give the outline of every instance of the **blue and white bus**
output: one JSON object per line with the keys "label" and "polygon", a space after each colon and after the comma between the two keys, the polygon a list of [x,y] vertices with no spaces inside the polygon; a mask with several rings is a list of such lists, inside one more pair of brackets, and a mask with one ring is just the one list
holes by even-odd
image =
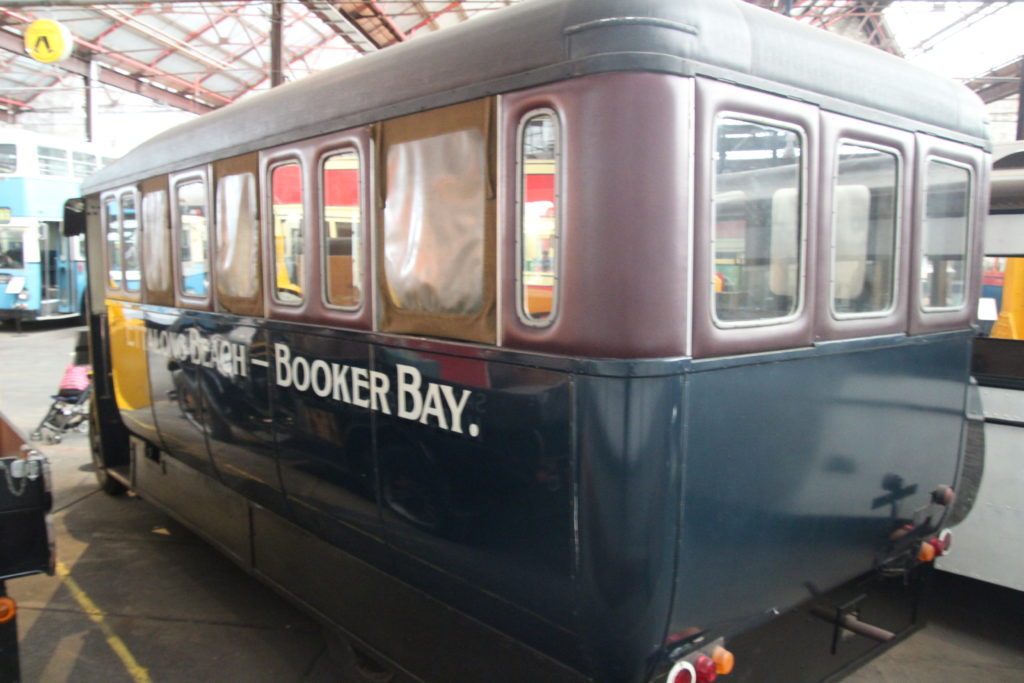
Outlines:
{"label": "blue and white bus", "polygon": [[0,320],[37,320],[79,316],[82,312],[86,280],[84,244],[81,237],[64,237],[61,232],[64,200],[79,195],[81,180],[111,160],[101,156],[94,145],[65,138],[44,135],[13,127],[2,127],[0,131]]}

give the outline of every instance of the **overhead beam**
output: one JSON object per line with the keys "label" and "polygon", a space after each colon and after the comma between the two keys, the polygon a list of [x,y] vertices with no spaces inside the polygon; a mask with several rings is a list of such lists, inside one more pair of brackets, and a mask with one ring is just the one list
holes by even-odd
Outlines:
{"label": "overhead beam", "polygon": [[326,5],[344,17],[347,24],[353,28],[376,49],[381,49],[405,41],[407,36],[391,19],[375,0],[332,0],[328,2],[323,0],[315,3],[304,3],[308,7],[313,4],[322,6]]}
{"label": "overhead beam", "polygon": [[1024,70],[1024,57],[1003,65],[992,70],[983,75],[966,82],[967,87],[975,91],[985,103],[989,103],[1004,99],[1018,94],[1022,84],[1022,70]]}
{"label": "overhead beam", "polygon": [[303,5],[315,16],[326,25],[337,35],[343,39],[354,49],[361,54],[366,54],[376,50],[378,46],[370,40],[343,14],[330,2],[326,0],[299,0]]}
{"label": "overhead beam", "polygon": [[[159,87],[101,65],[97,70],[96,78],[101,83],[143,96],[154,101],[194,113],[204,113],[217,109],[214,105]],[[25,59],[29,59],[24,53],[23,38],[8,31],[0,30],[0,49],[13,53]],[[54,66],[85,78],[89,76],[89,61],[73,55]]]}

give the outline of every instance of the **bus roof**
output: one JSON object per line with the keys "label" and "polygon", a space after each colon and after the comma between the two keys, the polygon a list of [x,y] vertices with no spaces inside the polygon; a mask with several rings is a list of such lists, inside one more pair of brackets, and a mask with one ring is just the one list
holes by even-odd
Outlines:
{"label": "bus roof", "polygon": [[979,145],[987,146],[987,118],[981,101],[968,89],[874,48],[820,30],[738,0],[531,0],[350,62],[244,100],[161,133],[87,180],[83,190],[90,193],[175,170],[438,106],[583,75],[615,71],[642,71],[717,78],[807,101],[830,110]]}

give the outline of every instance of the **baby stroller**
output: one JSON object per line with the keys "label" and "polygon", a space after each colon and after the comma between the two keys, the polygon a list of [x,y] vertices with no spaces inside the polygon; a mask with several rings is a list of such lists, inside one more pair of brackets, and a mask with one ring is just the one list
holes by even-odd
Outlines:
{"label": "baby stroller", "polygon": [[58,393],[52,396],[53,402],[45,416],[30,436],[33,441],[45,438],[48,443],[59,443],[64,433],[76,429],[84,433],[88,428],[89,401],[91,393],[91,367],[88,361],[88,339],[85,331],[79,333],[72,362],[67,366],[60,383]]}

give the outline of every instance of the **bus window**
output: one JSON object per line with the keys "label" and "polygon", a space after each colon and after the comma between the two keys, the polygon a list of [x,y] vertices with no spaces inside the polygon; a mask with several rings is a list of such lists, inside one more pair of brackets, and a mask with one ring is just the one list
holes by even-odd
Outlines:
{"label": "bus window", "polygon": [[297,304],[303,300],[302,284],[305,279],[302,256],[304,217],[303,190],[299,163],[290,162],[273,167],[271,178],[271,218],[273,226],[274,252],[274,298],[282,303]]}
{"label": "bus window", "polygon": [[177,186],[176,191],[178,208],[177,215],[179,220],[178,231],[178,253],[180,265],[179,279],[182,295],[206,298],[209,288],[208,207],[204,183],[200,181],[190,181]]}
{"label": "bus window", "polygon": [[322,225],[325,281],[325,294],[327,303],[344,308],[356,308],[361,304],[362,258],[363,231],[360,207],[360,161],[358,153],[351,150],[331,155],[323,161],[321,185],[323,194]]}
{"label": "bus window", "polygon": [[5,268],[24,268],[23,250],[24,230],[20,229],[12,229],[0,227],[0,267]]}
{"label": "bus window", "polygon": [[542,111],[530,115],[525,119],[520,131],[519,226],[519,285],[520,317],[528,324],[550,324],[554,313],[558,272],[559,214],[559,140],[558,119],[552,111]]}
{"label": "bus window", "polygon": [[121,222],[122,236],[123,280],[125,291],[136,292],[140,290],[140,273],[138,243],[138,223],[137,219],[134,194],[126,193],[121,196],[122,224]]}
{"label": "bus window", "polygon": [[142,234],[142,259],[145,265],[143,269],[148,301],[153,302],[155,292],[158,296],[172,291],[172,283],[167,227],[167,194],[165,190],[159,190],[144,192],[141,205],[142,218],[145,228]]}
{"label": "bus window", "polygon": [[97,170],[98,166],[97,158],[94,154],[82,152],[72,152],[72,165],[73,175],[77,178],[84,178],[90,175]]}
{"label": "bus window", "polygon": [[68,153],[65,149],[43,146],[38,146],[37,150],[39,169],[41,174],[51,176],[69,176]]}
{"label": "bus window", "polygon": [[105,200],[104,220],[106,231],[106,244],[108,275],[108,286],[112,289],[120,289],[122,280],[122,244],[120,228],[120,216],[119,205],[116,198],[112,197]]}
{"label": "bus window", "polygon": [[485,141],[478,130],[463,130],[397,144],[387,151],[387,200],[384,211],[385,269],[392,299],[399,309],[420,312],[465,315],[475,313],[482,306],[483,284],[485,185]]}
{"label": "bus window", "polygon": [[17,149],[15,144],[4,143],[6,144],[0,144],[0,173],[14,173],[17,169]]}
{"label": "bus window", "polygon": [[966,292],[970,172],[967,168],[932,159],[928,164],[926,183],[925,216],[922,227],[921,300],[924,311],[960,308],[966,301]]}
{"label": "bus window", "polygon": [[232,312],[243,312],[234,310],[237,299],[253,299],[259,295],[260,281],[259,236],[258,230],[256,178],[253,173],[247,172],[223,176],[217,180],[217,276],[216,280],[219,300],[226,309]]}
{"label": "bus window", "polygon": [[716,124],[713,246],[714,308],[716,322],[728,324],[753,323],[783,319],[794,315],[799,308],[802,225],[801,215],[802,175],[801,135],[797,132],[750,121],[722,117]]}
{"label": "bus window", "polygon": [[892,153],[853,144],[844,144],[839,147],[837,171],[833,202],[832,299],[832,309],[837,318],[889,311],[894,303],[894,277],[897,228],[897,157]]}

